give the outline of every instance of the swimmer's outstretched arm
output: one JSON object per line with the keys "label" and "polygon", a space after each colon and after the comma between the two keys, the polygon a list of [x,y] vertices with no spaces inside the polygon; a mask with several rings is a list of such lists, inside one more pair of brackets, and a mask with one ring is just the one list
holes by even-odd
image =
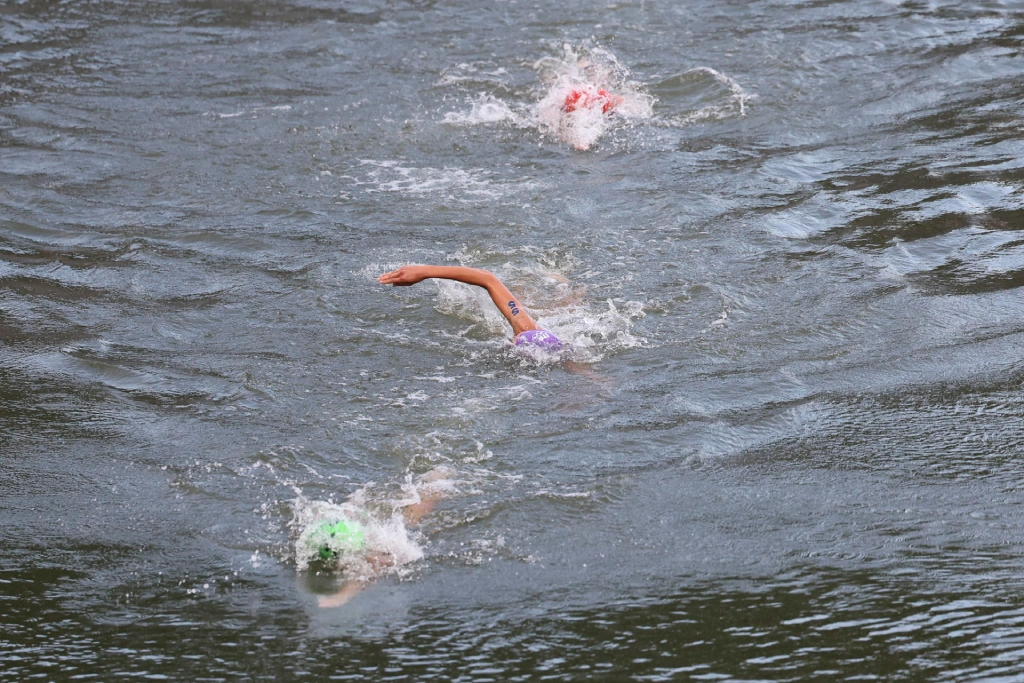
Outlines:
{"label": "swimmer's outstretched arm", "polygon": [[516,335],[524,331],[538,329],[536,324],[526,311],[521,302],[489,271],[465,267],[453,266],[409,265],[381,275],[378,279],[379,283],[397,286],[410,286],[429,278],[449,279],[481,287],[487,290],[493,302],[510,323]]}

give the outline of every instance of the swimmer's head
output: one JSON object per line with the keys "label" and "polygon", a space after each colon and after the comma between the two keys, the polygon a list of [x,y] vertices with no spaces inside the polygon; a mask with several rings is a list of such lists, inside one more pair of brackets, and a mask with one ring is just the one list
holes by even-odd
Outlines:
{"label": "swimmer's head", "polygon": [[617,95],[600,88],[596,89],[592,88],[575,88],[566,95],[563,105],[563,112],[569,113],[585,109],[593,109],[600,106],[602,113],[608,114],[623,103],[624,99],[621,95]]}
{"label": "swimmer's head", "polygon": [[339,555],[362,551],[366,548],[366,542],[363,524],[356,521],[342,519],[337,521],[327,520],[319,523],[311,538],[316,544],[318,558],[325,561],[337,558]]}
{"label": "swimmer's head", "polygon": [[514,343],[516,347],[531,346],[552,353],[561,351],[564,347],[563,342],[554,334],[545,330],[534,329],[522,332],[517,335]]}

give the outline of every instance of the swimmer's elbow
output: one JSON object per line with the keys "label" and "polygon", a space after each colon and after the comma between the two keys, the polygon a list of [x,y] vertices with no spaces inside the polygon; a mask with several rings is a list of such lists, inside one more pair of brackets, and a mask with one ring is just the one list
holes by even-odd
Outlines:
{"label": "swimmer's elbow", "polygon": [[479,286],[483,287],[489,292],[493,294],[500,293],[504,287],[500,280],[492,273],[488,271],[480,269],[477,269],[478,279]]}
{"label": "swimmer's elbow", "polygon": [[482,284],[488,287],[500,284],[500,282],[496,276],[489,271],[482,269],[474,269],[478,275]]}
{"label": "swimmer's elbow", "polygon": [[489,290],[500,284],[497,278],[490,272],[482,269],[458,266],[454,267],[436,267],[433,276],[450,279],[485,288]]}

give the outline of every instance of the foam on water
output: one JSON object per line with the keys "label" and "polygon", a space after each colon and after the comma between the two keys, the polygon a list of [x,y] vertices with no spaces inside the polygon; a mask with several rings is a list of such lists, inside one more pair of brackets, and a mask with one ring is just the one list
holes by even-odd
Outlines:
{"label": "foam on water", "polygon": [[[404,159],[360,159],[357,167],[334,178],[332,173],[325,181],[330,187],[339,187],[338,196],[342,198],[350,196],[351,189],[355,188],[369,196],[380,195],[395,195],[413,198],[417,200],[428,199],[466,204],[484,204],[518,193],[534,191],[538,184],[529,177],[504,177],[493,169],[451,167],[422,167]],[[488,115],[501,117],[500,113]]]}
{"label": "foam on water", "polygon": [[642,340],[632,333],[633,321],[644,316],[643,305],[635,301],[617,301],[608,299],[600,303],[552,311],[538,316],[537,321],[540,326],[553,332],[569,346],[569,357],[582,362],[597,362],[607,353],[642,345]]}
{"label": "foam on water", "polygon": [[405,165],[397,160],[375,160],[365,159],[360,162],[367,170],[365,180],[355,180],[354,185],[363,185],[367,194],[382,193],[397,193],[413,196],[421,196],[430,194],[455,192],[472,197],[495,198],[501,194],[491,189],[491,180],[485,176],[486,172],[479,169],[443,168],[419,168]]}

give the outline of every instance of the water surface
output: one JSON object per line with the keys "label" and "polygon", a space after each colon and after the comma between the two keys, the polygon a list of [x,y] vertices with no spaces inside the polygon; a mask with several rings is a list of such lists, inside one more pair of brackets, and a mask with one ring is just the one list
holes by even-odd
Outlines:
{"label": "water surface", "polygon": [[[482,3],[177,0],[139,4],[114,0],[88,3],[11,2],[0,9],[0,579],[0,680],[138,677],[178,680],[837,680],[1018,680],[1024,676],[1021,338],[1024,16],[1014,2],[898,2]],[[445,494],[409,537],[424,556],[382,576],[341,608],[319,607],[344,579],[336,572],[301,571],[294,547],[309,505],[352,498],[384,517],[430,473],[442,472]],[[479,293],[446,283],[387,290],[374,277],[410,261],[494,269],[572,349],[577,367],[514,355],[502,320]],[[585,150],[540,106],[581,59],[602,63],[637,108],[593,121]]]}

